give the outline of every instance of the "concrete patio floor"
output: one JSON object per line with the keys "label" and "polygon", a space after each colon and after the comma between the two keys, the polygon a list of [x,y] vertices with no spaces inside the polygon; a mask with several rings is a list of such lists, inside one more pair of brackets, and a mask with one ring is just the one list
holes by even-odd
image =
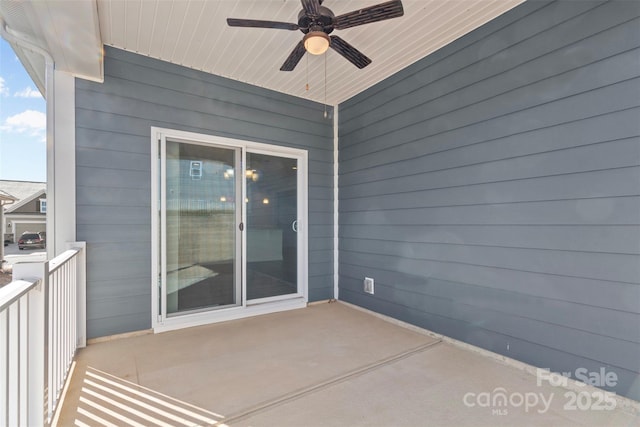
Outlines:
{"label": "concrete patio floor", "polygon": [[[93,344],[79,352],[58,424],[62,426],[126,425],[328,426],[408,426],[593,425],[640,426],[640,418],[633,407],[597,410],[594,404],[585,409],[571,409],[568,395],[576,392],[544,382],[538,386],[536,376],[500,361],[396,324],[341,303],[324,303],[297,310],[154,335],[150,334]],[[506,402],[494,399],[500,392],[508,398]],[[492,398],[487,406],[485,397]]]}

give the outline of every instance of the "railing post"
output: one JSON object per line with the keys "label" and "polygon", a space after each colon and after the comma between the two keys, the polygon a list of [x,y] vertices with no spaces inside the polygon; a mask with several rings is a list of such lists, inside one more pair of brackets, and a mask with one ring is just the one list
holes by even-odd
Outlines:
{"label": "railing post", "polygon": [[69,242],[67,245],[67,249],[81,249],[77,255],[77,335],[77,347],[82,348],[86,347],[86,242]]}
{"label": "railing post", "polygon": [[48,338],[47,327],[47,313],[48,309],[47,300],[48,262],[40,263],[19,263],[13,265],[13,280],[39,280],[38,286],[28,294],[28,341],[27,362],[28,366],[27,383],[28,390],[27,415],[27,425],[39,426],[47,424],[47,414],[48,410],[45,405],[48,401],[46,394],[47,358],[47,345]]}

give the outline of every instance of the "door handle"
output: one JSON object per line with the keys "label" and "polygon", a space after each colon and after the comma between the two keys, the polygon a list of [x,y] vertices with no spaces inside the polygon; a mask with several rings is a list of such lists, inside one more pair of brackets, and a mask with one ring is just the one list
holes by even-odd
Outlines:
{"label": "door handle", "polygon": [[294,220],[292,223],[292,230],[297,233],[298,231],[298,220]]}

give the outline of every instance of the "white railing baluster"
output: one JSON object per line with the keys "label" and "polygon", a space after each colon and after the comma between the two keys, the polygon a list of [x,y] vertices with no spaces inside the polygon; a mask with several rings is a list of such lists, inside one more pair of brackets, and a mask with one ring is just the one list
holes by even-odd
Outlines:
{"label": "white railing baluster", "polygon": [[[4,384],[0,384],[0,425],[8,425],[8,421],[7,417],[8,413],[8,403],[7,401],[9,384],[7,380]],[[0,352],[0,375],[6,378],[8,374],[8,353],[9,349],[7,345],[7,348],[2,348]],[[7,342],[8,338],[7,331],[7,311],[3,310],[0,314],[0,342],[2,343]]]}
{"label": "white railing baluster", "polygon": [[[12,426],[17,425],[17,420],[18,404],[17,400],[18,382],[18,376],[16,370],[19,362],[19,355],[17,351],[10,351],[8,355],[8,365],[10,368],[7,374],[9,383],[8,392],[8,410],[9,408],[8,426]],[[9,346],[17,349],[19,348],[18,331],[18,316],[19,300],[18,303],[11,306],[8,313],[8,324]]]}
{"label": "white railing baluster", "polygon": [[[71,281],[74,285],[70,292],[71,301],[70,308],[68,312],[71,319],[70,323],[73,325],[77,325],[77,310],[75,309],[77,302],[78,275],[77,272],[78,258],[74,257],[72,260],[72,266],[70,272],[72,276]],[[78,345],[78,327],[72,329],[70,348],[72,352],[74,347]],[[69,356],[69,363],[71,363],[73,357],[71,353]]]}
{"label": "white railing baluster", "polygon": [[[7,379],[0,389],[0,417],[2,417],[1,421],[3,425],[9,425],[9,388],[10,384],[8,380],[9,376],[9,348],[7,344],[7,348],[0,352],[0,366],[1,368],[0,373]],[[0,319],[0,335],[3,341],[1,342],[9,342],[9,315],[8,310],[4,310]]]}
{"label": "white railing baluster", "polygon": [[60,324],[60,319],[62,308],[62,291],[60,288],[60,275],[61,267],[60,265],[56,271],[50,274],[53,279],[53,283],[49,284],[51,289],[55,294],[54,316],[52,316],[52,334],[49,339],[54,342],[54,350],[52,356],[53,376],[53,380],[50,384],[51,394],[51,403],[50,408],[54,407],[57,394],[57,387],[59,382],[60,360],[60,345],[61,337],[64,336],[65,331]]}
{"label": "white railing baluster", "polygon": [[27,295],[19,300],[18,305],[20,310],[19,317],[19,340],[20,344],[19,348],[18,389],[18,425],[26,425],[26,420],[28,396],[27,392],[28,370],[28,355],[29,347],[28,343],[29,305],[29,299]]}
{"label": "white railing baluster", "polygon": [[[47,314],[46,297],[46,286],[44,279],[37,282],[37,286],[26,295],[29,305],[28,334],[29,338],[27,393],[28,398],[27,425],[45,425],[45,415],[46,365],[47,356],[46,354],[47,342],[46,323],[45,318]],[[42,277],[47,277],[47,263],[40,265],[40,273]],[[14,265],[14,277],[16,277],[16,269]]]}
{"label": "white railing baluster", "polygon": [[[55,326],[54,322],[57,303],[56,292],[56,287],[48,283],[47,288],[48,294],[46,303],[48,306],[48,312],[45,317],[46,327],[46,333],[48,345],[46,370],[46,394],[45,419],[48,420],[50,416],[50,410],[53,406],[53,390],[55,367],[54,359],[55,351],[55,341],[50,338],[54,336],[54,330]],[[54,274],[48,272],[47,274],[49,282],[53,281]],[[51,263],[49,263],[49,267],[51,267]]]}

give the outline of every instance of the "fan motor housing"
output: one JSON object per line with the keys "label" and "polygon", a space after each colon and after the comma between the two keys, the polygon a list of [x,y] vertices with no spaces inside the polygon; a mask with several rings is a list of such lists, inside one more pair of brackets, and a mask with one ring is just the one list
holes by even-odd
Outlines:
{"label": "fan motor housing", "polygon": [[333,20],[335,16],[331,10],[323,6],[320,6],[319,11],[320,11],[320,15],[316,17],[307,15],[303,8],[298,15],[298,25],[301,31],[306,34],[310,31],[312,27],[321,27],[323,32],[327,34],[331,33],[334,29],[333,24]]}

